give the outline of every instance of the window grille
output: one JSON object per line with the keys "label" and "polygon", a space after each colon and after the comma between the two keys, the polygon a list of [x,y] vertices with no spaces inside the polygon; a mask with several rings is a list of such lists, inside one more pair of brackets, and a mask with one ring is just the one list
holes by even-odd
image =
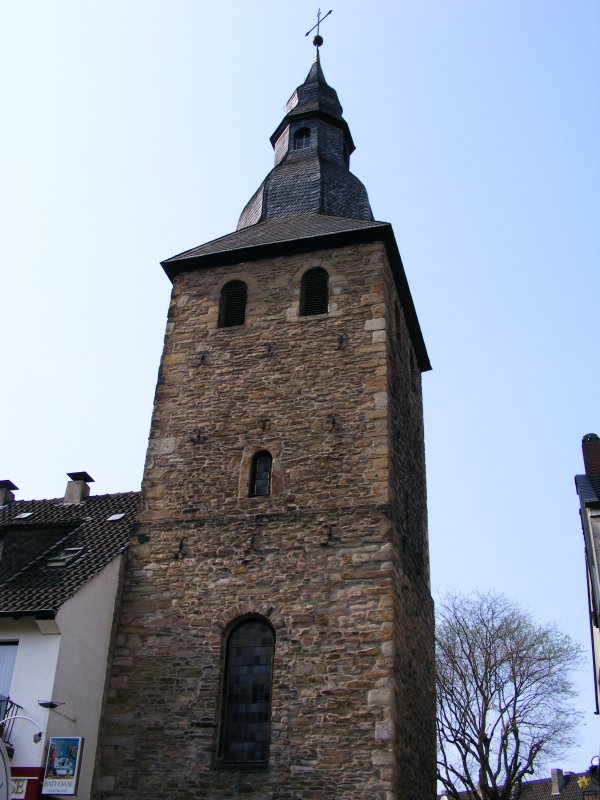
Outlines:
{"label": "window grille", "polygon": [[296,132],[294,140],[294,147],[296,150],[308,148],[311,146],[311,134],[309,128],[303,128]]}
{"label": "window grille", "polygon": [[269,751],[272,684],[272,670],[274,647],[274,633],[270,625],[259,619],[249,619],[237,624],[227,640],[220,758],[224,762],[255,763],[267,763]]}
{"label": "window grille", "polygon": [[241,281],[236,280],[228,282],[223,288],[221,294],[219,312],[219,327],[230,327],[244,325],[245,321],[245,316],[247,296],[247,287],[245,283]]}
{"label": "window grille", "polygon": [[301,283],[300,312],[300,316],[324,314],[328,312],[328,297],[329,293],[328,282],[328,274],[324,269],[317,267],[304,273]]}
{"label": "window grille", "polygon": [[253,456],[250,492],[250,496],[269,496],[271,487],[272,457],[268,451],[261,451]]}

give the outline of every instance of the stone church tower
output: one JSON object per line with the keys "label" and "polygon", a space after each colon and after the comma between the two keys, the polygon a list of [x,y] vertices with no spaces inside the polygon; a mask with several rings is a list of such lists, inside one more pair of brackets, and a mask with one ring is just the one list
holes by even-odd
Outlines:
{"label": "stone church tower", "polygon": [[366,188],[348,169],[353,141],[335,90],[326,83],[317,52],[316,61],[287,104],[287,113],[271,138],[276,164],[242,212],[236,231],[163,262],[173,286],[143,482],[139,526],[132,538],[109,679],[96,797],[105,800],[172,797],[193,800],[424,800],[435,797],[433,610],[429,587],[421,375],[430,366],[392,228],[373,219]]}

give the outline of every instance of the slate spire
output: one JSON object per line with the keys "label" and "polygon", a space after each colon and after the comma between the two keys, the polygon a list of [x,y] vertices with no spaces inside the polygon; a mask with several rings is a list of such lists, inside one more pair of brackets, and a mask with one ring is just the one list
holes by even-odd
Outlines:
{"label": "slate spire", "polygon": [[270,139],[275,152],[275,166],[245,207],[238,223],[238,230],[267,220],[307,214],[317,214],[354,219],[374,220],[365,187],[349,170],[350,155],[355,149],[348,125],[342,116],[343,110],[335,90],[327,84],[320,62],[319,48],[317,47],[315,60],[305,80],[291,96],[286,106],[286,114]]}

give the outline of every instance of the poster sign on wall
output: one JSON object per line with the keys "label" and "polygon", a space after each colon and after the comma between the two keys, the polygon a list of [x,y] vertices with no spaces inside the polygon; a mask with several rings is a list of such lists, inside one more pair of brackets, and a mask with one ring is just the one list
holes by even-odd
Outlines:
{"label": "poster sign on wall", "polygon": [[83,737],[50,737],[42,790],[42,795],[76,795],[83,745]]}
{"label": "poster sign on wall", "polygon": [[27,786],[28,782],[27,778],[15,777],[11,777],[11,792],[10,796],[11,800],[23,800],[26,796]]}

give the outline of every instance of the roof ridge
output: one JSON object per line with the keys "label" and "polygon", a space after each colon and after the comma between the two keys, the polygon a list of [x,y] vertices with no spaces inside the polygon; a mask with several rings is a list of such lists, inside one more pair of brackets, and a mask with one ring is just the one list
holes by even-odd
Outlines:
{"label": "roof ridge", "polygon": [[22,498],[16,499],[1,507],[2,510],[13,507],[18,504],[29,503],[46,503],[58,505],[66,507],[72,507],[84,505],[86,502],[109,497],[111,498],[137,495],[141,495],[141,490],[131,490],[122,492],[109,492],[102,494],[98,494],[90,495],[77,504],[64,504],[64,496],[51,498]]}

